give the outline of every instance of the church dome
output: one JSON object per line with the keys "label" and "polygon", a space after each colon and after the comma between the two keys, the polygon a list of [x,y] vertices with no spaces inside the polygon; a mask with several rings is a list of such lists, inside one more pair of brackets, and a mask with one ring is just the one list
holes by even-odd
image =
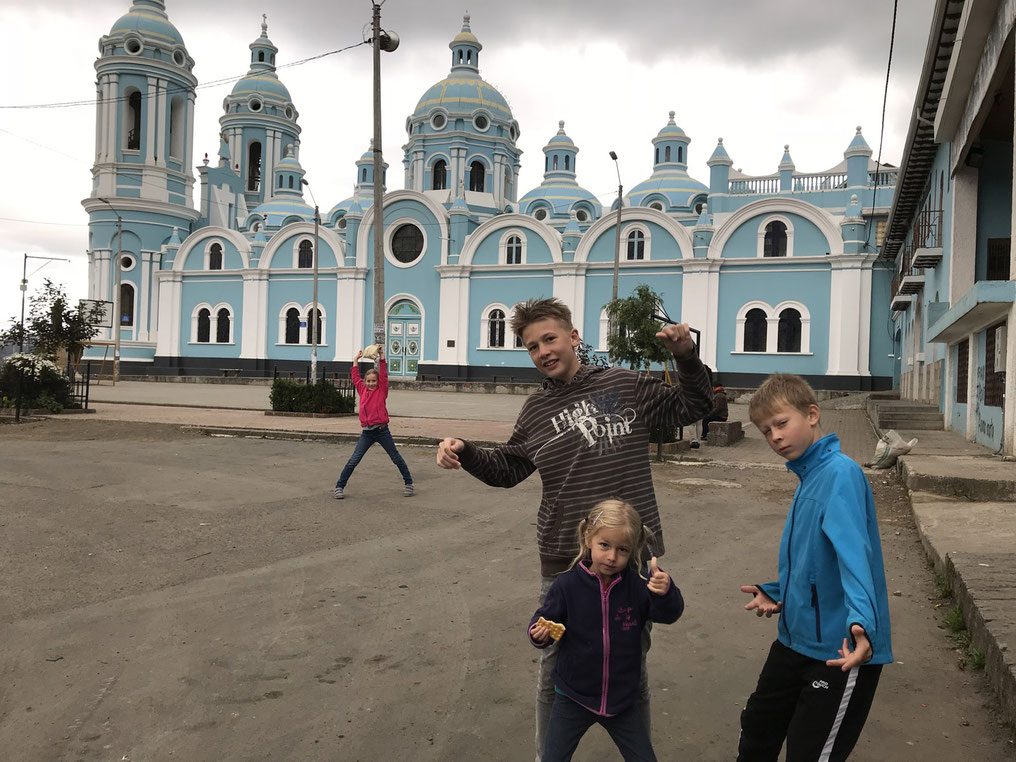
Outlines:
{"label": "church dome", "polygon": [[146,41],[162,47],[184,46],[184,41],[181,34],[168,18],[163,0],[134,0],[130,10],[112,25],[109,35],[116,37],[134,33]]}
{"label": "church dome", "polygon": [[687,153],[691,139],[675,121],[675,112],[670,110],[668,121],[653,140],[654,150],[654,170],[650,178],[636,185],[625,196],[629,205],[655,208],[665,212],[689,212],[694,210],[697,203],[704,202],[709,190],[706,185],[689,176],[687,169],[688,158]]}
{"label": "church dome", "polygon": [[279,228],[288,222],[297,221],[314,222],[314,209],[301,198],[293,196],[279,197],[259,205],[250,214],[262,217],[267,228]]}
{"label": "church dome", "polygon": [[559,129],[543,149],[545,156],[545,166],[544,179],[541,185],[525,194],[519,201],[519,211],[556,224],[567,221],[574,210],[579,224],[598,219],[602,213],[602,206],[594,194],[579,185],[576,178],[576,163],[579,150],[572,139],[566,134],[563,119],[559,124]]}
{"label": "church dome", "polygon": [[[249,45],[251,52],[251,62],[250,69],[244,77],[235,83],[230,94],[229,98],[249,101],[258,97],[266,104],[278,107],[290,105],[292,100],[289,90],[279,79],[276,73],[275,57],[278,49],[267,36],[267,19],[263,16],[261,27],[261,35]],[[290,114],[286,116],[292,118]]]}

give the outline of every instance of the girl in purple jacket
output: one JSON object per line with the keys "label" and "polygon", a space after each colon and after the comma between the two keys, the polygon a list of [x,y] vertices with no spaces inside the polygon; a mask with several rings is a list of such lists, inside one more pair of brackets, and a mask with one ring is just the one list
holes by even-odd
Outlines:
{"label": "girl in purple jacket", "polygon": [[387,370],[382,346],[378,346],[378,369],[369,369],[361,380],[358,363],[363,354],[362,350],[353,358],[351,377],[360,399],[359,408],[359,417],[362,430],[352,455],[343,469],[332,493],[335,499],[345,499],[344,489],[355,468],[371,446],[376,443],[380,444],[399,470],[404,482],[403,496],[410,497],[414,495],[413,479],[406,463],[396,446],[388,427],[389,417],[386,407],[388,392]]}
{"label": "girl in purple jacket", "polygon": [[[529,638],[537,648],[555,647],[559,649],[553,675],[556,694],[541,762],[569,761],[583,735],[594,722],[603,726],[627,760],[656,760],[647,726],[637,708],[642,662],[641,636],[648,622],[673,623],[683,614],[684,602],[680,592],[667,573],[659,569],[655,556],[649,560],[649,579],[641,574],[649,531],[630,504],[611,498],[596,505],[578,527],[580,552],[567,571],[557,578],[529,625]],[[540,617],[566,626],[556,646],[552,646],[549,629],[537,623]]]}

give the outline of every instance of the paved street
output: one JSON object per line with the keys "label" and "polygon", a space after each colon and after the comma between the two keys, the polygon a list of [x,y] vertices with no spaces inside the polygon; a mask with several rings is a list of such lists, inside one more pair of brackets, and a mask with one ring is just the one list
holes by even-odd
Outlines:
{"label": "paved street", "polygon": [[[0,748],[7,757],[28,760],[385,760],[530,760],[534,653],[523,630],[535,606],[537,567],[533,527],[540,486],[536,478],[505,492],[433,466],[433,448],[403,447],[419,491],[415,498],[402,499],[396,470],[377,447],[366,456],[341,503],[326,496],[350,445],[203,436],[176,426],[103,420],[93,414],[0,428],[0,568],[5,582],[0,592]],[[743,613],[738,584],[774,575],[776,547],[794,480],[772,459],[766,465],[654,465],[668,548],[664,563],[683,589],[689,605],[682,621],[655,629],[651,661],[656,747],[661,760],[730,760],[736,743],[738,715],[775,632],[775,623]],[[940,625],[936,594],[901,489],[876,478],[891,599],[897,664],[888,667],[855,760],[1012,760],[1011,739],[990,714],[981,673],[962,671]],[[578,760],[616,759],[606,735],[595,730],[580,745]]]}

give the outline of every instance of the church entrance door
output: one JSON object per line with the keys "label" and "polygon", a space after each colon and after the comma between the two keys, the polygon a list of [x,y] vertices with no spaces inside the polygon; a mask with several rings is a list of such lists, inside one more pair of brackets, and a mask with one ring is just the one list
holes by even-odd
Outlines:
{"label": "church entrance door", "polygon": [[387,348],[386,353],[389,376],[416,377],[421,354],[422,320],[420,311],[412,301],[404,300],[393,305],[388,314],[387,323]]}

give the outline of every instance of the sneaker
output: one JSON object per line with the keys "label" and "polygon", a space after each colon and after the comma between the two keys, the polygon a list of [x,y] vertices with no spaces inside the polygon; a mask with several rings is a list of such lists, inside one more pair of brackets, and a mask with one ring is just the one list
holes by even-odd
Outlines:
{"label": "sneaker", "polygon": [[414,484],[406,484],[404,490],[404,494],[403,492],[404,497],[410,497],[414,496]]}
{"label": "sneaker", "polygon": [[336,499],[344,499],[343,487],[335,487],[332,493],[332,497]]}

